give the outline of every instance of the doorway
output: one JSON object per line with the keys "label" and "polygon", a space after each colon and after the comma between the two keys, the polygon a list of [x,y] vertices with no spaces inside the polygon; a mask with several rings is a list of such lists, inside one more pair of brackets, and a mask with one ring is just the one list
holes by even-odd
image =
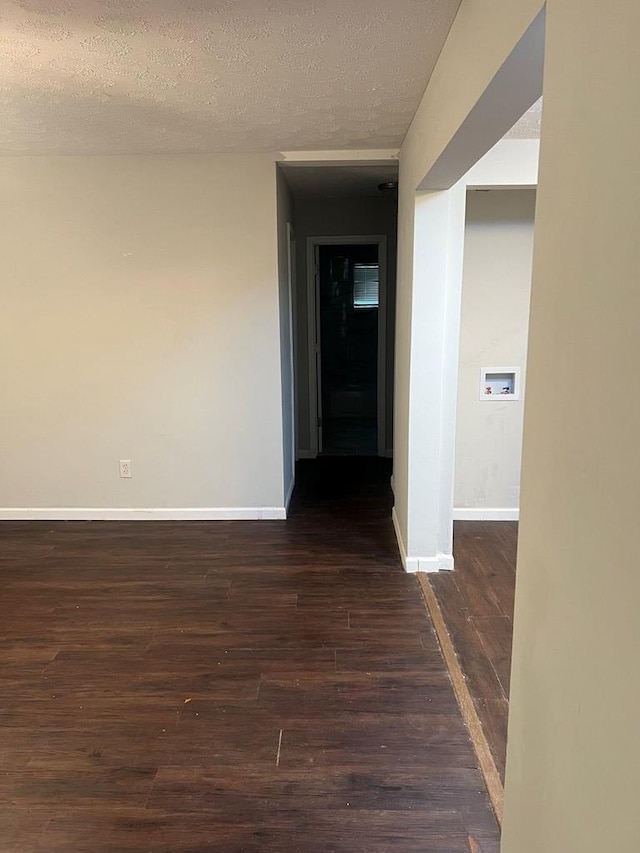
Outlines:
{"label": "doorway", "polygon": [[[312,459],[335,452],[338,459],[353,454],[362,459],[365,452],[378,457],[392,458],[393,439],[395,320],[395,289],[397,258],[397,199],[398,161],[363,163],[282,164],[279,174],[284,178],[283,189],[289,189],[291,220],[296,236],[294,323],[296,461]],[[378,307],[369,305],[370,295],[356,310],[351,301],[351,320],[366,326],[365,314],[373,322],[377,316],[377,340],[367,362],[370,369],[368,392],[352,388],[323,401],[322,324],[320,307],[320,253],[325,253],[325,247],[363,247],[366,253],[377,246]],[[375,270],[359,269],[358,291],[375,288]],[[364,254],[361,261],[355,257],[348,271],[348,283],[355,290],[355,264],[371,260],[374,266],[376,255]],[[368,423],[348,423],[348,418],[367,417]],[[342,287],[334,289],[335,298],[346,290],[343,273]],[[351,426],[351,437],[344,435],[346,426]],[[375,371],[375,387],[371,387],[371,374]],[[345,385],[359,385],[351,379]],[[375,420],[371,429],[372,406]]]}
{"label": "doorway", "polygon": [[310,423],[316,425],[312,439],[315,452],[327,456],[367,456],[384,455],[385,434],[386,238],[382,236],[366,237],[308,238],[308,288],[310,363],[311,368]]}

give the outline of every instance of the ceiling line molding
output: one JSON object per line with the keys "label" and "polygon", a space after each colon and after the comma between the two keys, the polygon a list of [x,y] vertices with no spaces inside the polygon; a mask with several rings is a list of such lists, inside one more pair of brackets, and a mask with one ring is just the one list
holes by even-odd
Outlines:
{"label": "ceiling line molding", "polygon": [[381,165],[399,160],[399,149],[361,149],[317,151],[288,151],[280,152],[279,162],[283,165],[294,168],[312,165],[317,166],[324,164],[335,166],[347,166],[357,163],[363,165]]}

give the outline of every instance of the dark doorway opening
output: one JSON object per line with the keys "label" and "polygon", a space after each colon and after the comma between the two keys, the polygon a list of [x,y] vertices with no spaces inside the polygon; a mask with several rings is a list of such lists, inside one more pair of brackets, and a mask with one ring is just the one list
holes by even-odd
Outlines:
{"label": "dark doorway opening", "polygon": [[319,389],[321,441],[321,452],[325,455],[371,456],[378,453],[378,339],[380,300],[380,272],[378,246],[374,244],[355,245],[319,245],[318,253],[320,335],[320,366]]}

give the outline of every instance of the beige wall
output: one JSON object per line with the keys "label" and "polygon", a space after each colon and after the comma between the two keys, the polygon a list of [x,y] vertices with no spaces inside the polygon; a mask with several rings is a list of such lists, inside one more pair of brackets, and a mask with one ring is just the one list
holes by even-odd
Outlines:
{"label": "beige wall", "polygon": [[458,384],[454,507],[478,510],[489,508],[518,509],[519,501],[524,397],[517,401],[497,398],[487,401],[479,399],[479,380],[481,368],[496,366],[519,366],[523,377],[526,362],[535,205],[535,189],[517,190],[469,191],[467,195]]}
{"label": "beige wall", "polygon": [[[414,243],[416,191],[422,180],[466,118],[543,5],[542,0],[463,0],[424,96],[401,149],[398,224],[398,262],[396,340],[394,440],[394,482],[396,522],[399,535],[412,550],[410,531],[410,492],[433,477],[434,468],[417,471],[411,460],[416,441],[430,442],[430,431],[440,431],[439,413],[429,421],[421,417],[419,422],[412,420],[410,413],[415,412],[412,368],[421,370],[431,356],[421,350],[428,349],[428,341],[419,326],[428,320],[422,317],[415,325],[414,298]],[[455,388],[451,399],[444,403],[455,410]],[[430,310],[427,298],[425,308]]]}
{"label": "beige wall", "polygon": [[[639,353],[640,208],[638,204],[640,121],[638,102],[640,6],[633,0],[616,0],[606,11],[594,0],[548,0],[542,152],[537,206],[525,419],[521,513],[503,853],[596,853],[637,849],[640,830],[637,808],[637,769],[640,758],[637,713],[640,685],[637,663],[640,635],[637,605],[640,594],[636,526],[640,495],[640,405],[635,394]],[[408,453],[418,425],[411,421],[417,328],[412,317],[414,269],[413,238],[414,192],[418,181],[437,156],[470,105],[488,82],[487,68],[514,46],[537,2],[463,2],[452,34],[401,156],[400,228],[398,298],[396,506],[400,528],[407,526],[407,499],[414,472]],[[477,15],[473,33],[464,25]]]}
{"label": "beige wall", "polygon": [[[0,158],[0,190],[4,215],[0,236],[1,277],[0,346],[2,414],[0,429],[0,507],[262,507],[283,505],[281,386],[278,305],[275,166],[272,156],[216,156]],[[118,479],[118,459],[132,459],[133,479]]]}
{"label": "beige wall", "polygon": [[640,405],[637,394],[640,357],[640,312],[639,195],[640,103],[638,98],[640,6],[635,0],[616,0],[605,9],[594,0],[552,0],[548,3],[543,128],[534,257],[513,662],[503,853],[595,853],[639,850],[638,769],[640,762],[639,722],[640,582],[637,527],[640,504]]}
{"label": "beige wall", "polygon": [[397,205],[395,198],[382,196],[370,198],[319,198],[297,199],[295,203],[295,230],[297,250],[296,355],[298,451],[304,452],[310,450],[309,395],[307,269],[306,260],[307,238],[311,236],[372,235],[385,235],[387,239],[387,322],[386,447],[392,449],[394,348],[396,256],[397,233],[396,229]]}

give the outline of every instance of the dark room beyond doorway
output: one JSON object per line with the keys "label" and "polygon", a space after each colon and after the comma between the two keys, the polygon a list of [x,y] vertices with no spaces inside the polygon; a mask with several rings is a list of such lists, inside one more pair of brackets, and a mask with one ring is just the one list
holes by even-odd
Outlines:
{"label": "dark room beyond doorway", "polygon": [[318,387],[320,450],[325,455],[376,455],[378,448],[378,313],[380,309],[380,284],[378,246],[374,244],[361,245],[318,245],[318,288],[320,324],[320,373]]}

